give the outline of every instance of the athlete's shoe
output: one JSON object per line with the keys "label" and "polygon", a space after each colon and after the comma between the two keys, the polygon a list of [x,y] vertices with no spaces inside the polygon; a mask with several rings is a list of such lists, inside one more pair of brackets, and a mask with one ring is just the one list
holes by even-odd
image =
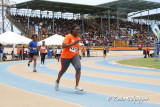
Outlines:
{"label": "athlete's shoe", "polygon": [[33,72],[37,72],[36,68],[35,70],[34,68]]}
{"label": "athlete's shoe", "polygon": [[83,91],[83,89],[78,86],[76,86],[75,89],[76,93],[78,91]]}
{"label": "athlete's shoe", "polygon": [[42,63],[40,66],[41,67],[43,67]]}
{"label": "athlete's shoe", "polygon": [[55,82],[55,90],[58,91],[59,89],[59,84],[56,80]]}

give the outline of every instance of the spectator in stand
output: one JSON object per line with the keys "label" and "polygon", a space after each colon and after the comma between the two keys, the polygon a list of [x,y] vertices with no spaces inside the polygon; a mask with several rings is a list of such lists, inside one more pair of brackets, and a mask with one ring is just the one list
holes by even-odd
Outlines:
{"label": "spectator in stand", "polygon": [[[51,25],[51,24],[53,20],[52,18],[45,17],[39,18],[41,17],[29,17],[30,22],[30,26],[29,30],[26,23],[27,21],[27,17],[29,16],[21,15],[11,15],[11,16],[18,24],[20,26],[24,27],[25,31],[32,30],[36,24],[36,26],[38,26],[43,39],[48,37],[53,33],[53,34],[56,33],[60,34],[64,36],[70,32],[69,30],[74,23],[76,23],[79,25],[81,25],[81,19],[69,19],[59,18],[55,18],[55,26],[54,33],[53,30],[53,25]],[[96,18],[91,20],[89,19],[85,19],[88,21],[84,21],[84,27],[85,31],[83,35],[82,34],[82,26],[80,32],[81,32],[80,35],[82,35],[83,41],[86,47],[87,46],[91,44],[95,44],[96,46],[100,46],[104,45],[104,38],[107,42],[113,43],[114,39],[118,39],[116,35],[117,35],[117,20],[115,19],[110,19],[111,23],[110,30],[110,32],[106,31],[108,30],[108,22],[107,24],[108,18],[103,18],[103,27],[105,30],[105,31],[102,35],[100,30],[98,24],[99,26],[101,22],[101,18]],[[120,30],[119,28],[120,33],[118,33],[122,36],[120,36],[121,40],[131,40],[127,37],[130,35],[130,29],[134,29],[135,33],[139,34],[138,35],[134,35],[133,38],[133,44],[139,45],[137,44],[142,44],[142,46],[147,44],[150,46],[154,41],[147,38],[148,37],[153,37],[153,39],[156,37],[151,36],[151,34],[146,37],[145,38],[146,34],[144,33],[148,32],[148,25],[144,24],[142,25],[143,29],[141,33],[140,30],[141,32],[140,24],[135,22],[131,22],[127,21],[119,20],[119,24]],[[125,30],[124,32],[121,28],[124,28]],[[150,32],[148,33],[151,33],[151,29]],[[144,35],[140,34],[143,33]],[[89,22],[91,23],[88,23]]]}

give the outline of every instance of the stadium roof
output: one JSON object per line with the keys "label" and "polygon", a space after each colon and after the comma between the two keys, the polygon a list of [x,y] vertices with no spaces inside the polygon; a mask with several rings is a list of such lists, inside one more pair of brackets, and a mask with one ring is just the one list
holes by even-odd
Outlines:
{"label": "stadium roof", "polygon": [[118,8],[123,10],[127,12],[128,13],[135,12],[143,10],[147,10],[159,8],[160,7],[160,3],[156,2],[154,2],[143,0],[119,0],[111,2],[108,3],[104,3],[97,6],[99,6],[107,8],[111,8],[117,10]]}
{"label": "stadium roof", "polygon": [[61,12],[66,13],[64,12],[79,13],[87,14],[90,13],[100,13],[105,9],[101,7],[87,5],[77,4],[68,3],[56,2],[44,0],[33,0],[31,1],[25,2],[17,4],[16,3],[16,8],[20,9],[24,8],[26,9],[28,5],[29,10],[30,9],[37,10],[42,10],[42,11],[46,10],[50,11]]}
{"label": "stadium roof", "polygon": [[88,5],[76,4],[68,3],[58,2],[43,0],[34,0],[26,2],[16,4],[16,8],[20,9],[24,8],[26,9],[28,5],[29,10],[30,9],[35,10],[40,10],[44,11],[45,10],[59,12],[63,12],[63,13],[67,12],[76,13],[91,14],[98,13],[96,14],[107,13],[108,10],[112,10],[110,12],[111,16],[112,16],[116,17],[117,13],[117,9],[120,11],[118,12],[121,18],[123,18],[121,17],[127,18],[128,13],[137,12],[133,14],[135,14],[139,13],[141,10],[144,11],[152,9],[155,9],[160,7],[160,3],[156,2],[154,2],[143,0],[119,0],[107,3],[105,3],[98,5],[94,6]]}
{"label": "stadium roof", "polygon": [[[149,20],[160,20],[160,13],[156,14],[149,15]],[[142,19],[147,19],[148,21],[148,15],[144,15],[143,17],[142,15]],[[136,16],[138,17],[133,17],[131,18],[137,19],[141,19],[141,16]]]}

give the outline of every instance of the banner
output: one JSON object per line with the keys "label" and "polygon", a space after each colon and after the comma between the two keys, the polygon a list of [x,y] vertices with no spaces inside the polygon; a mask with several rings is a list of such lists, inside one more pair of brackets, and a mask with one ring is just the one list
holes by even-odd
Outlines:
{"label": "banner", "polygon": [[130,33],[133,38],[134,30],[132,29],[130,29]]}
{"label": "banner", "polygon": [[39,30],[39,26],[34,26],[35,34],[39,35],[38,34]]}
{"label": "banner", "polygon": [[153,22],[151,26],[151,28],[154,34],[157,36],[159,42],[160,38],[160,31],[158,25],[157,26],[156,22]]}

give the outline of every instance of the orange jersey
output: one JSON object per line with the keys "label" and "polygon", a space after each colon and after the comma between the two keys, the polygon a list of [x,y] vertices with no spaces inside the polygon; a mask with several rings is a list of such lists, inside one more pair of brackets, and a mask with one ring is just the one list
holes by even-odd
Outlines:
{"label": "orange jersey", "polygon": [[85,49],[80,50],[84,53],[85,53]]}
{"label": "orange jersey", "polygon": [[22,52],[21,48],[18,48],[17,50],[17,54],[20,54]]}
{"label": "orange jersey", "polygon": [[148,51],[149,51],[149,47],[145,47],[145,50]]}
{"label": "orange jersey", "polygon": [[[65,58],[69,59],[76,55],[77,54],[78,54],[79,43],[75,44],[77,45],[73,45],[69,47],[63,49],[62,53],[61,54],[61,58]],[[81,39],[79,37],[75,37],[71,34],[68,34],[65,38],[63,42],[63,43],[68,44],[72,43],[76,40]]]}

